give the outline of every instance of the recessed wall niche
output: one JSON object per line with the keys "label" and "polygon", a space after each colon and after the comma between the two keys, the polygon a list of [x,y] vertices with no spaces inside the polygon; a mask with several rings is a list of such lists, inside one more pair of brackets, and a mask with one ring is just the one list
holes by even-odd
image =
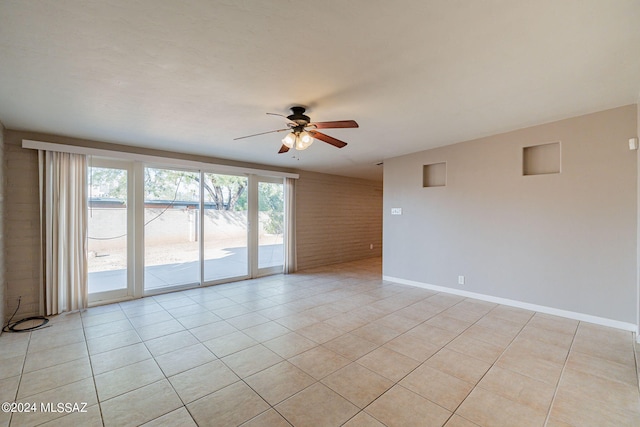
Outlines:
{"label": "recessed wall niche", "polygon": [[442,162],[440,163],[429,164],[423,166],[423,187],[435,187],[446,186],[446,162]]}
{"label": "recessed wall niche", "polygon": [[560,142],[555,142],[531,146],[523,147],[523,175],[527,176],[530,175],[556,174],[560,172]]}

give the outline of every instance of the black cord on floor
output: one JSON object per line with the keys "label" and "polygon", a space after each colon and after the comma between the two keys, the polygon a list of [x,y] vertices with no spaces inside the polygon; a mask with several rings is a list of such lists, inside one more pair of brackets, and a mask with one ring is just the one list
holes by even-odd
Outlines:
{"label": "black cord on floor", "polygon": [[[21,297],[19,297],[17,307],[7,323],[2,330],[4,332],[27,332],[41,327],[45,325],[49,322],[49,319],[43,316],[34,316],[22,319],[18,321],[12,323],[12,321],[19,309],[21,301]],[[42,323],[36,325],[31,327],[25,328],[15,328],[24,323],[28,322],[41,319]]]}

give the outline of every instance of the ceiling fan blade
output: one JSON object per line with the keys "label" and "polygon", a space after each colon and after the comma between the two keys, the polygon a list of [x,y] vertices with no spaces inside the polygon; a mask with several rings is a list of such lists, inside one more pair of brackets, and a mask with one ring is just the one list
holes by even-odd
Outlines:
{"label": "ceiling fan blade", "polygon": [[312,137],[320,140],[325,142],[338,148],[342,148],[347,145],[347,143],[317,131],[312,131],[308,132],[312,135]]}
{"label": "ceiling fan blade", "polygon": [[283,144],[278,152],[278,154],[280,154],[285,153],[289,151],[289,147],[287,147],[287,146]]}
{"label": "ceiling fan blade", "polygon": [[283,117],[286,121],[287,119],[287,126],[289,126],[291,128],[297,125],[298,124],[290,120],[287,116],[277,113],[265,113],[268,115]]}
{"label": "ceiling fan blade", "polygon": [[266,134],[280,132],[286,131],[290,131],[291,129],[289,128],[285,128],[287,129],[282,129],[271,131],[264,132],[250,135],[236,138],[233,139],[236,140],[253,137]]}
{"label": "ceiling fan blade", "polygon": [[309,126],[315,126],[316,129],[339,128],[358,128],[359,126],[357,122],[353,120],[344,120],[340,121],[336,121],[320,122],[310,123]]}

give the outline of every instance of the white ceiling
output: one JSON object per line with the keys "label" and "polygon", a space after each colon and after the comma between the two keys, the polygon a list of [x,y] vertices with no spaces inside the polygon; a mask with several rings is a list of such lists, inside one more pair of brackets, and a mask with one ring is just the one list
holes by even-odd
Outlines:
{"label": "white ceiling", "polygon": [[[514,129],[637,102],[640,91],[640,0],[268,0],[98,0],[0,1],[0,120],[9,129],[28,130],[366,178],[381,179],[383,169],[374,165],[383,159]],[[318,141],[295,160],[290,153],[277,155],[283,134],[273,134],[236,141],[232,138],[285,127],[283,118],[265,115],[266,111],[289,115],[288,107],[295,104],[306,105],[313,121],[353,119],[360,123],[360,129],[325,130],[327,134],[347,141],[350,145],[340,150]]]}

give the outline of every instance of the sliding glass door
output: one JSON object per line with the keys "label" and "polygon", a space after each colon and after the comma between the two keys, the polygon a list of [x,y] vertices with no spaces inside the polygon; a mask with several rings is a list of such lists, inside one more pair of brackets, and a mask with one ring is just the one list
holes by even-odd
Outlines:
{"label": "sliding glass door", "polygon": [[119,161],[91,159],[88,169],[88,239],[87,243],[88,281],[89,298],[91,302],[119,299],[131,295],[131,285],[130,264],[133,240],[130,232],[132,223],[130,164]]}
{"label": "sliding glass door", "polygon": [[203,173],[204,213],[202,221],[204,261],[203,279],[205,283],[218,281],[230,278],[244,277],[248,276],[248,178],[244,176],[238,176],[209,173]]}
{"label": "sliding glass door", "polygon": [[282,179],[251,175],[235,175],[196,170],[184,170],[158,165],[145,165],[139,162],[115,161],[104,159],[92,159],[88,172],[89,183],[88,224],[88,250],[89,290],[91,302],[114,300],[160,293],[175,289],[222,283],[228,281],[283,272],[285,244],[285,203]]}
{"label": "sliding glass door", "polygon": [[200,172],[147,167],[144,170],[144,289],[145,293],[181,286],[200,284],[200,246],[199,242],[200,204]]}
{"label": "sliding glass door", "polygon": [[282,179],[278,179],[260,178],[258,182],[258,252],[258,275],[277,273],[283,271],[284,257],[284,234],[285,230],[284,219],[285,212],[284,201],[284,188]]}

